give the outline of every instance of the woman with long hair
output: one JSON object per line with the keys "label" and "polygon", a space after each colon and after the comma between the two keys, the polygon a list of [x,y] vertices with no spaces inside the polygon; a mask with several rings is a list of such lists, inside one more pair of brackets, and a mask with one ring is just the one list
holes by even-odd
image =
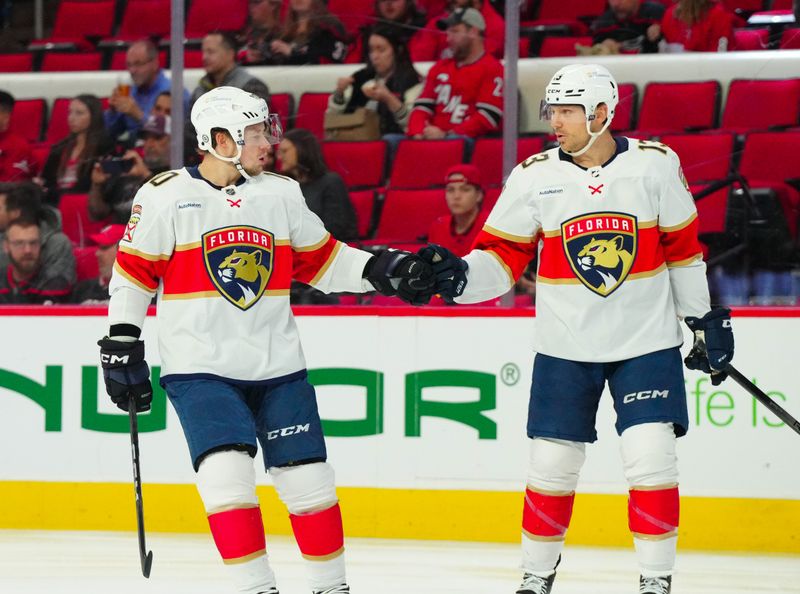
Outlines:
{"label": "woman with long hair", "polygon": [[407,44],[399,34],[395,27],[386,25],[376,25],[368,38],[368,58],[366,66],[351,76],[338,79],[335,91],[329,98],[327,112],[332,113],[351,113],[362,106],[378,112],[381,134],[401,134],[405,133],[412,104],[422,90],[422,78],[415,68],[410,58]]}
{"label": "woman with long hair", "polygon": [[304,64],[338,63],[343,61],[347,50],[347,36],[344,26],[328,9],[325,0],[290,0],[288,13],[280,37],[270,43],[270,54],[267,58],[268,63],[297,65]]}
{"label": "woman with long hair", "polygon": [[294,179],[299,183],[309,209],[320,217],[326,228],[335,238],[344,241],[357,239],[357,229],[355,212],[343,180],[337,173],[329,171],[325,163],[320,145],[317,139],[310,131],[303,129],[293,129],[286,132],[277,150],[281,173]]}
{"label": "woman with long hair", "polygon": [[69,105],[67,119],[69,134],[51,148],[42,173],[42,183],[47,191],[47,201],[54,204],[58,202],[61,193],[70,192],[78,193],[87,192],[91,184],[91,173],[95,160],[110,153],[113,145],[104,125],[102,104],[96,96],[89,94],[81,94],[72,99]]}
{"label": "woman with long hair", "polygon": [[733,49],[733,24],[734,16],[725,9],[720,2],[713,0],[680,0],[666,10],[661,23],[661,32],[668,51],[697,51],[710,52],[727,51]]}

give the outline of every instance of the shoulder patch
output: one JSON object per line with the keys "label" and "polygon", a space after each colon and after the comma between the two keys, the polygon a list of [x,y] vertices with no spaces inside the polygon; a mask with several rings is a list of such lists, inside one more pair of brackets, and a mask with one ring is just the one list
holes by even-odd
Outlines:
{"label": "shoulder patch", "polygon": [[521,163],[523,169],[528,167],[536,163],[545,161],[549,159],[549,154],[546,152],[542,152],[531,156]]}

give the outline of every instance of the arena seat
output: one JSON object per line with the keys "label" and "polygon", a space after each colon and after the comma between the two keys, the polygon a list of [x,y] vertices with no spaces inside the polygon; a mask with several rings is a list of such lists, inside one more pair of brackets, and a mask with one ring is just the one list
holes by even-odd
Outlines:
{"label": "arena seat", "polygon": [[229,0],[222,4],[215,0],[193,0],[189,7],[185,27],[185,35],[187,39],[197,39],[201,38],[211,31],[239,31],[245,26],[248,14],[247,0]]}
{"label": "arena seat", "polygon": [[77,281],[81,281],[98,277],[99,273],[97,258],[96,259],[97,246],[88,246],[86,247],[73,247],[73,253],[75,258]]}
{"label": "arena seat", "polygon": [[43,57],[41,67],[41,72],[95,71],[100,70],[102,63],[102,54],[99,52],[46,52]]}
{"label": "arena seat", "polygon": [[637,129],[653,133],[678,132],[715,128],[718,120],[720,97],[720,85],[717,80],[692,82],[655,82],[646,84]]}
{"label": "arena seat", "polygon": [[115,0],[61,0],[58,6],[51,36],[47,38],[35,40],[29,45],[29,49],[45,49],[48,44],[68,44],[88,50],[92,45],[87,42],[89,38],[103,38],[111,35],[115,16]]}
{"label": "arena seat", "polygon": [[780,49],[800,49],[800,28],[789,28],[782,31],[780,42]]}
{"label": "arena seat", "polygon": [[288,129],[294,106],[294,97],[289,93],[276,93],[270,95],[268,106],[270,113],[275,113],[279,116],[281,124],[284,130]]}
{"label": "arena seat", "polygon": [[394,161],[391,165],[391,170],[388,184],[392,189],[428,188],[434,186],[443,186],[445,182],[445,173],[450,166],[462,162],[464,153],[464,139],[422,140],[405,139],[399,142]]}
{"label": "arena seat", "polygon": [[367,238],[371,230],[373,215],[375,204],[375,189],[364,189],[364,190],[349,191],[349,197],[356,213],[358,236],[362,239]]}
{"label": "arena seat", "polygon": [[425,190],[390,190],[385,194],[383,205],[375,235],[369,243],[394,242],[415,242],[426,236],[433,221],[437,218],[449,214],[445,199],[443,189],[427,189]]}
{"label": "arena seat", "polygon": [[352,36],[357,33],[360,27],[376,20],[374,13],[375,0],[329,0],[328,5],[329,11],[337,17],[343,24],[348,34]]}
{"label": "arena seat", "polygon": [[46,114],[46,101],[42,98],[35,98],[31,99],[16,99],[11,117],[10,130],[19,134],[26,138],[30,143],[38,142],[41,137]]}
{"label": "arena seat", "polygon": [[33,70],[33,55],[29,53],[10,53],[6,54],[0,54],[0,73],[23,72],[29,72]]}
{"label": "arena seat", "polygon": [[764,28],[754,29],[743,28],[734,30],[733,51],[745,51],[764,50],[768,49],[769,41],[769,29]]}
{"label": "arena seat", "polygon": [[72,99],[67,97],[59,97],[54,100],[52,105],[49,119],[47,125],[45,139],[51,143],[57,142],[66,137],[69,133],[69,129],[67,123],[67,116],[69,105]]}
{"label": "arena seat", "polygon": [[45,142],[32,143],[33,162],[34,161],[33,173],[37,176],[41,174],[51,149],[52,144]]}
{"label": "arena seat", "polygon": [[360,141],[351,142],[327,141],[322,144],[322,148],[325,161],[328,167],[342,176],[348,188],[375,187],[382,185],[384,180],[387,156],[387,147],[385,141],[380,140],[376,141]]}
{"label": "arena seat", "polygon": [[61,198],[58,207],[61,214],[62,224],[62,231],[71,241],[75,246],[84,247],[91,242],[88,236],[99,232],[108,224],[108,220],[100,221],[91,221],[88,212],[88,194],[63,194]]}
{"label": "arena seat", "polygon": [[543,39],[539,52],[539,57],[550,57],[577,56],[576,44],[587,46],[592,46],[592,38],[589,36],[548,36]]}
{"label": "arena seat", "polygon": [[538,5],[537,17],[533,20],[527,20],[522,23],[521,27],[543,32],[568,31],[575,36],[586,35],[589,31],[586,23],[602,13],[605,9],[606,0],[574,0],[567,2],[560,0],[541,0]]}
{"label": "arena seat", "polygon": [[610,126],[612,132],[631,130],[635,127],[635,119],[638,102],[638,89],[636,85],[631,83],[619,83],[618,88],[619,99],[615,110],[615,114]]}
{"label": "arena seat", "polygon": [[103,41],[112,42],[130,42],[140,39],[156,37],[168,37],[171,29],[171,11],[170,0],[131,0],[124,3],[124,10],[117,34]]}
{"label": "arena seat", "polygon": [[721,129],[741,133],[757,130],[766,130],[772,128],[797,126],[800,121],[800,78],[777,80],[754,80],[736,79],[731,81],[723,114]]}
{"label": "arena seat", "polygon": [[324,138],[324,115],[327,108],[328,100],[330,93],[305,92],[301,95],[298,104],[292,128],[303,128],[309,130],[320,140]]}
{"label": "arena seat", "polygon": [[721,180],[727,178],[730,172],[735,139],[733,134],[693,134],[665,135],[661,137],[661,141],[675,151],[680,159],[683,171],[689,183],[694,184]]}
{"label": "arena seat", "polygon": [[[478,138],[475,143],[470,162],[480,169],[484,187],[502,184],[503,138]],[[544,137],[539,136],[518,137],[515,165],[530,156],[542,151],[544,144]]]}

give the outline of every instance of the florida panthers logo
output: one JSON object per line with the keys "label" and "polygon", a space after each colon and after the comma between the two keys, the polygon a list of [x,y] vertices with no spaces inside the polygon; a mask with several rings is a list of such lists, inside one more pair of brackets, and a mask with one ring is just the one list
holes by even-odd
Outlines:
{"label": "florida panthers logo", "polygon": [[575,274],[586,287],[603,297],[607,297],[623,283],[632,268],[637,253],[637,224],[636,217],[621,213],[605,212],[579,216],[562,223],[562,239],[565,253]]}
{"label": "florida panthers logo", "polygon": [[223,296],[242,310],[246,310],[256,303],[264,293],[273,269],[274,237],[271,233],[252,227],[236,226],[211,231],[204,234],[202,239],[204,258],[207,271],[214,285]]}

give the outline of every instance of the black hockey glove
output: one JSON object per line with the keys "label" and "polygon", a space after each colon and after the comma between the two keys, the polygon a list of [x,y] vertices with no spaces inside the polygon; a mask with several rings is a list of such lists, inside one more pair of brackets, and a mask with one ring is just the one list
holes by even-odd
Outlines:
{"label": "black hockey glove", "polygon": [[388,296],[397,296],[407,303],[414,305],[420,305],[427,304],[436,291],[433,272],[428,264],[416,255],[404,250],[384,250],[370,260],[365,267],[364,276],[375,288],[380,294]]}
{"label": "black hockey glove", "polygon": [[418,254],[424,261],[430,264],[436,278],[436,291],[449,303],[453,303],[455,298],[462,295],[466,286],[468,265],[466,261],[456,256],[445,248],[436,244],[430,244],[419,250]]}
{"label": "black hockey glove", "polygon": [[726,308],[716,308],[705,314],[702,318],[690,317],[685,318],[686,325],[694,332],[694,344],[684,361],[687,368],[710,374],[713,386],[718,385],[727,378],[727,374],[724,370],[727,364],[731,362],[734,354],[734,340],[730,316],[730,310]]}
{"label": "black hockey glove", "polygon": [[129,396],[133,395],[135,399],[137,412],[143,412],[150,409],[152,398],[152,390],[149,367],[144,359],[144,342],[140,340],[130,342],[115,340],[108,337],[104,337],[96,343],[101,347],[101,362],[107,393],[118,408],[128,412],[129,404]]}

